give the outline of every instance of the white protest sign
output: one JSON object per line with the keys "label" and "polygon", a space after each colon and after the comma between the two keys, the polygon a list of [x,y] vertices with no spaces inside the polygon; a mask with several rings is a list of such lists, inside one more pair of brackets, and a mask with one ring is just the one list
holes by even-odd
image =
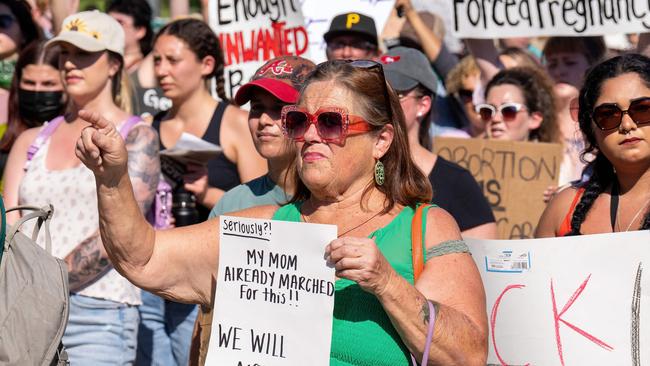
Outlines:
{"label": "white protest sign", "polygon": [[329,366],[334,299],[334,269],[327,266],[324,256],[324,247],[336,238],[337,226],[265,220],[220,216],[220,241],[219,264],[210,344],[205,365],[234,366],[262,365],[266,366],[304,365]]}
{"label": "white protest sign", "polygon": [[327,32],[330,26],[331,20],[337,15],[349,12],[355,12],[362,13],[374,19],[378,36],[387,20],[394,5],[394,0],[330,0],[326,1],[320,0],[304,0],[302,4],[302,9],[305,19],[305,24],[309,35],[311,60],[317,63],[326,61],[326,44],[323,38],[323,34]]}
{"label": "white protest sign", "polygon": [[650,28],[650,2],[645,0],[487,0],[453,0],[453,12],[454,16],[453,29],[454,35],[461,38],[491,38],[516,37],[590,35],[604,35],[618,33],[630,33],[647,32]]}
{"label": "white protest sign", "polygon": [[225,68],[226,94],[232,98],[240,86],[248,82],[258,68],[270,59],[285,55],[293,55],[310,58],[308,51],[309,41],[308,34],[305,27],[299,0],[250,1],[230,0],[209,0],[208,7],[208,23],[217,34],[224,54]]}
{"label": "white protest sign", "polygon": [[641,365],[640,360],[650,360],[650,262],[650,231],[633,232],[544,239],[504,240],[466,240],[482,277],[486,292],[489,327],[489,348],[488,363],[499,365]]}

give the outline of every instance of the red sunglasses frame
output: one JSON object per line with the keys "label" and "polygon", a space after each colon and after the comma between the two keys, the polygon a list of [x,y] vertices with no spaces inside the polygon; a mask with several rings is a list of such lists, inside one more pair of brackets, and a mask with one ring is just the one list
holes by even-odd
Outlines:
{"label": "red sunglasses frame", "polygon": [[[348,113],[347,109],[340,107],[328,106],[320,107],[317,111],[312,114],[307,109],[294,105],[287,105],[282,108],[281,116],[282,128],[284,135],[289,138],[299,142],[305,140],[304,135],[291,138],[286,125],[286,117],[289,112],[297,112],[304,113],[309,124],[305,130],[305,134],[313,124],[315,126],[319,137],[326,142],[331,142],[339,144],[343,144],[347,136],[350,135],[365,133],[372,130],[373,126],[362,117]],[[318,125],[319,125],[318,119],[319,115],[327,112],[331,113],[333,112],[341,115],[342,124],[340,137],[332,138],[327,138],[322,135]]]}

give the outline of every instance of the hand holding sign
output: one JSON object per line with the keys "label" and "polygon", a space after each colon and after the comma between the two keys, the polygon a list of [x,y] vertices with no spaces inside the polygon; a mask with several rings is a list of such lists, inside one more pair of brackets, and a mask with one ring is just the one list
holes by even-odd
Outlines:
{"label": "hand holding sign", "polygon": [[332,241],[326,248],[325,253],[327,261],[334,264],[337,277],[344,278],[358,283],[361,288],[370,293],[375,295],[379,295],[385,292],[392,279],[397,275],[376,245],[374,239],[349,237],[343,237]]}
{"label": "hand holding sign", "polygon": [[336,226],[249,219],[221,216],[219,267],[215,300],[215,313],[206,365],[262,365],[266,366],[291,365],[328,365],[331,336],[334,288],[334,270],[328,266],[323,256],[323,248],[336,237]]}

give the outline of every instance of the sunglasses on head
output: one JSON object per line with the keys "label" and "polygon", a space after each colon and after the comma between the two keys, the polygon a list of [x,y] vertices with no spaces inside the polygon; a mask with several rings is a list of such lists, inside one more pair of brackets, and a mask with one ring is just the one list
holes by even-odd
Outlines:
{"label": "sunglasses on head", "polygon": [[337,107],[322,107],[312,114],[305,109],[294,105],[283,106],[281,117],[283,132],[289,138],[295,141],[305,141],[304,136],[313,123],[319,136],[324,142],[331,142],[339,144],[343,144],[347,135],[359,134],[371,131],[372,127],[366,120],[359,116],[349,114],[345,108]]}
{"label": "sunglasses on head", "polygon": [[485,122],[489,122],[495,117],[497,113],[500,113],[502,117],[504,122],[509,122],[514,120],[519,112],[526,109],[525,105],[518,103],[504,103],[497,107],[490,104],[480,104],[475,107],[475,111],[480,115],[481,119]]}
{"label": "sunglasses on head", "polygon": [[8,14],[0,14],[0,29],[7,29],[11,27],[15,20],[15,19],[12,15]]}
{"label": "sunglasses on head", "polygon": [[616,104],[612,103],[602,104],[593,109],[592,116],[593,120],[599,129],[604,130],[611,130],[619,128],[622,122],[623,115],[627,114],[637,125],[650,123],[650,97],[644,97],[632,101],[627,110],[623,110]]}
{"label": "sunglasses on head", "polygon": [[363,69],[368,71],[375,72],[379,75],[383,91],[385,103],[387,109],[389,121],[393,121],[393,115],[390,100],[387,83],[384,72],[382,64],[378,62],[371,60],[359,59],[361,60],[339,60],[327,61],[330,63],[337,63],[342,62],[359,69]]}

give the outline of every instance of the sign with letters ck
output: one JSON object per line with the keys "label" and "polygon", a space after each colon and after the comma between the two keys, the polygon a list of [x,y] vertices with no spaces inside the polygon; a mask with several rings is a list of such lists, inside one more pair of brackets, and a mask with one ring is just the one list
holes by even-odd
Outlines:
{"label": "sign with letters ck", "polygon": [[329,366],[334,298],[334,269],[327,266],[324,254],[325,246],[336,238],[337,226],[220,216],[220,241],[219,264],[214,305],[214,316],[206,365],[233,366],[293,366],[304,365]]}
{"label": "sign with letters ck", "polygon": [[506,365],[609,366],[616,365],[637,366],[646,365],[650,355],[650,231],[641,231],[542,239],[510,240],[466,240],[482,278],[486,293],[489,334],[488,365]]}

